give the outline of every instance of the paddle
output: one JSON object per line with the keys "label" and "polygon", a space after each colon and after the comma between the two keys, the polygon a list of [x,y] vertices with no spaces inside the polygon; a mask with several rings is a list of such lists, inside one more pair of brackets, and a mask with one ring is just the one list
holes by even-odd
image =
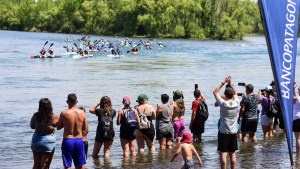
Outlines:
{"label": "paddle", "polygon": [[54,44],[55,43],[51,43],[48,49],[49,50]]}
{"label": "paddle", "polygon": [[[142,44],[139,44],[134,47],[135,48],[141,45]],[[133,52],[131,51],[133,50],[129,50],[129,51],[126,52],[128,53]]]}
{"label": "paddle", "polygon": [[49,41],[46,41],[42,49],[44,49],[44,48],[48,42]]}
{"label": "paddle", "polygon": [[74,43],[74,45],[77,49],[78,50],[79,49],[76,43]]}

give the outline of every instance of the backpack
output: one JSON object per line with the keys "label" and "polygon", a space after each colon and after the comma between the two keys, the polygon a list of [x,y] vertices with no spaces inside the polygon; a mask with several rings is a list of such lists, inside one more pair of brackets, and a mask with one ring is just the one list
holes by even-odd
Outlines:
{"label": "backpack", "polygon": [[268,99],[269,103],[269,106],[266,112],[266,115],[269,117],[276,117],[278,113],[278,108],[276,104],[274,103],[276,102],[272,103],[271,103],[270,99]]}
{"label": "backpack", "polygon": [[131,127],[136,127],[137,123],[137,119],[135,115],[135,113],[133,109],[129,107],[130,108],[126,108],[125,111],[125,117],[127,125]]}
{"label": "backpack", "polygon": [[[139,115],[140,122],[138,126],[139,129],[149,129],[151,126],[151,122],[147,119],[146,115],[140,113],[138,108],[137,106],[137,110]],[[145,110],[144,111],[145,113]]]}
{"label": "backpack", "polygon": [[196,115],[195,119],[200,120],[204,122],[208,119],[209,114],[207,105],[205,101],[200,100],[198,103],[199,103],[196,111]]}
{"label": "backpack", "polygon": [[111,117],[106,114],[106,115],[101,116],[101,122],[103,133],[103,138],[106,139],[113,139],[115,135],[113,128],[113,122],[112,117]]}

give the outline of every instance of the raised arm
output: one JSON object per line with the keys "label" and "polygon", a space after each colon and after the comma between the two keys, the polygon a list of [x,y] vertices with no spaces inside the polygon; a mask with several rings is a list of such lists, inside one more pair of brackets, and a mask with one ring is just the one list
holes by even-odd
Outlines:
{"label": "raised arm", "polygon": [[96,104],[92,106],[89,110],[90,113],[92,114],[96,114],[96,110],[97,108],[100,104],[101,103],[96,103]]}
{"label": "raised arm", "polygon": [[216,89],[215,89],[213,93],[215,97],[216,101],[219,97],[221,97],[219,93],[220,89],[222,88],[224,84],[228,82],[228,77],[230,76],[226,77],[224,81],[220,84],[218,85]]}
{"label": "raised arm", "polygon": [[233,89],[234,93],[233,100],[237,99],[238,97],[236,90],[231,80],[231,76],[228,76],[227,78],[229,86]]}

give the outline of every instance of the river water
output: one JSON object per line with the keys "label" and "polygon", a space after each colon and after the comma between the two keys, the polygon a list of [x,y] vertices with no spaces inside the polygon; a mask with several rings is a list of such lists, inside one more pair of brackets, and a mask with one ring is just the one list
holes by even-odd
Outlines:
{"label": "river water", "polygon": [[[128,55],[124,58],[119,59],[106,57],[107,53],[95,54],[93,58],[83,59],[62,58],[52,59],[29,59],[29,56],[37,54],[45,42],[49,41],[46,48],[53,42],[56,55],[65,52],[62,46],[71,45],[74,41],[68,44],[62,40],[71,35],[61,34],[17,32],[9,31],[0,31],[0,94],[0,125],[2,132],[0,132],[0,156],[1,168],[31,168],[33,164],[32,152],[30,147],[33,131],[29,126],[33,113],[37,111],[39,98],[47,97],[51,100],[56,114],[67,108],[66,99],[67,95],[72,92],[77,93],[79,104],[87,109],[99,100],[102,96],[107,95],[112,99],[113,107],[118,111],[122,105],[122,96],[129,95],[134,101],[140,93],[146,93],[151,97],[149,103],[155,105],[160,103],[160,95],[166,93],[172,96],[172,91],[178,89],[183,91],[187,111],[185,115],[186,128],[188,127],[191,113],[191,104],[193,100],[193,91],[195,82],[199,84],[200,89],[207,99],[210,115],[206,123],[203,144],[195,145],[204,163],[202,168],[219,168],[219,158],[217,150],[217,123],[219,116],[219,109],[214,107],[214,98],[212,93],[216,86],[221,83],[225,76],[230,74],[239,92],[244,92],[244,88],[236,85],[239,81],[253,84],[256,92],[272,81],[272,73],[264,37],[245,37],[243,41],[208,41],[164,39],[156,40],[164,43],[168,46],[162,49],[154,45],[152,50],[142,49],[138,55]],[[90,131],[89,136],[89,150],[86,168],[179,168],[183,164],[181,154],[174,162],[170,164],[171,152],[158,150],[158,142],[155,143],[157,151],[152,154],[146,152],[134,158],[126,159],[122,158],[122,151],[119,138],[119,127],[115,125],[116,135],[111,152],[111,157],[109,161],[103,161],[103,151],[101,151],[99,160],[93,160],[91,156],[97,123],[97,117],[87,112]],[[237,168],[289,168],[290,164],[285,135],[281,130],[278,130],[273,139],[263,140],[262,130],[259,123],[257,135],[259,140],[256,144],[239,142],[239,149],[237,153]],[[51,168],[63,168],[60,147],[62,139],[62,131],[57,131],[57,144]],[[117,41],[119,38],[107,37],[112,41]],[[72,35],[76,40],[81,35]],[[93,41],[100,36],[91,36]],[[296,69],[296,75],[299,74],[299,66]],[[124,53],[131,48],[124,48]],[[300,80],[297,75],[296,80]],[[295,147],[293,156],[295,156]],[[299,65],[299,57],[297,63]]]}

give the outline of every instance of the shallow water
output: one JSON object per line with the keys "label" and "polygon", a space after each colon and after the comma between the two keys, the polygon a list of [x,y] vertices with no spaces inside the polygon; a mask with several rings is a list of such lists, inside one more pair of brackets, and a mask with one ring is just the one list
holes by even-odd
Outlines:
{"label": "shallow water", "polygon": [[[264,37],[245,37],[243,41],[206,41],[163,39],[159,40],[168,46],[164,48],[153,47],[153,50],[143,50],[137,55],[128,55],[124,58],[118,59],[106,57],[107,53],[95,54],[94,58],[82,59],[63,58],[51,59],[29,59],[29,56],[37,54],[47,39],[49,42],[46,47],[53,42],[55,53],[59,54],[65,52],[62,46],[69,45],[62,40],[69,35],[63,34],[36,33],[5,31],[0,31],[0,70],[1,74],[0,81],[0,119],[0,124],[2,131],[0,135],[0,156],[1,168],[31,168],[33,163],[32,153],[30,147],[33,130],[28,126],[33,113],[37,111],[39,98],[47,97],[51,100],[56,114],[67,108],[65,101],[68,93],[74,92],[78,95],[79,105],[87,109],[99,100],[104,95],[111,97],[114,108],[118,110],[122,107],[121,100],[123,96],[129,95],[134,101],[140,92],[150,95],[149,103],[155,105],[160,103],[160,94],[165,93],[172,95],[172,91],[178,89],[183,91],[187,110],[185,117],[186,127],[188,127],[191,113],[191,104],[193,100],[194,83],[198,83],[201,90],[207,99],[210,115],[203,136],[204,142],[200,145],[195,145],[204,163],[203,168],[219,168],[219,161],[217,149],[217,121],[219,117],[219,109],[213,106],[214,100],[212,92],[219,83],[224,79],[226,75],[230,74],[239,92],[244,92],[243,87],[238,87],[237,82],[245,82],[254,84],[256,92],[271,82],[272,74]],[[170,163],[171,152],[158,150],[158,142],[156,142],[156,153],[146,153],[133,159],[123,159],[118,133],[118,126],[114,126],[117,133],[112,148],[110,161],[104,161],[101,150],[99,160],[93,161],[91,156],[97,123],[96,115],[87,114],[90,129],[87,168],[179,168],[183,163],[180,155],[174,163]],[[237,168],[289,168],[290,164],[285,135],[282,131],[278,130],[273,139],[263,140],[261,128],[259,124],[257,133],[259,141],[255,144],[239,142],[239,149],[237,153]],[[62,131],[57,131],[57,145],[51,168],[63,168],[60,147],[62,139]],[[300,166],[299,159],[296,163],[296,168]],[[81,35],[71,35],[76,39]],[[110,37],[113,42],[119,39]],[[299,65],[296,70],[296,76],[299,72]],[[125,53],[131,48],[124,48]],[[100,37],[92,36],[93,40]],[[298,75],[295,81],[299,81]]]}

